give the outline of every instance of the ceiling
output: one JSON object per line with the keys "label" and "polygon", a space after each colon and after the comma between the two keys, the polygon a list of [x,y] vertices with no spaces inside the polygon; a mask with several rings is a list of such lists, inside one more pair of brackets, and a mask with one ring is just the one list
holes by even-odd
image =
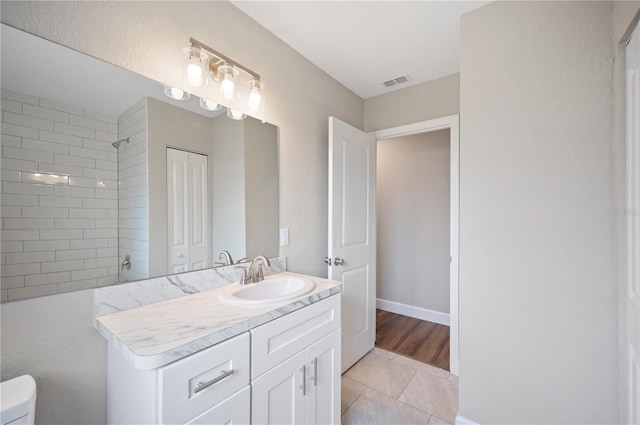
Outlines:
{"label": "ceiling", "polygon": [[[487,1],[243,1],[235,0],[233,4],[312,62],[359,96],[365,99],[459,72],[460,26],[460,15],[490,3]],[[396,78],[408,73],[410,81],[389,88],[382,83]]]}

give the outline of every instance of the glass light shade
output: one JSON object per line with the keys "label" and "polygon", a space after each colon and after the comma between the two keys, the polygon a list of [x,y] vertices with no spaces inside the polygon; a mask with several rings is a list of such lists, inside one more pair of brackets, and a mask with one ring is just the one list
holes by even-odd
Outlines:
{"label": "glass light shade", "polygon": [[214,101],[203,98],[200,98],[200,104],[201,108],[202,108],[209,111],[217,111],[219,110],[223,107]]}
{"label": "glass light shade", "polygon": [[264,85],[259,80],[255,79],[251,79],[247,84],[249,88],[248,100],[247,101],[249,108],[253,111],[260,111],[263,105],[264,101]]}
{"label": "glass light shade", "polygon": [[190,98],[190,94],[179,88],[166,85],[164,87],[164,91],[165,95],[172,99],[177,100],[186,100]]}
{"label": "glass light shade", "polygon": [[185,65],[183,78],[185,82],[195,87],[198,87],[202,85],[204,81],[204,70],[203,68],[207,62],[208,54],[198,47],[193,46],[183,49]]}
{"label": "glass light shade", "polygon": [[233,100],[236,95],[237,90],[236,89],[239,72],[236,68],[229,64],[225,64],[219,66],[217,70],[217,74],[220,80],[220,93],[223,98],[227,100]]}
{"label": "glass light shade", "polygon": [[227,116],[232,119],[235,120],[241,120],[246,119],[247,115],[240,111],[235,110],[230,108],[227,108]]}

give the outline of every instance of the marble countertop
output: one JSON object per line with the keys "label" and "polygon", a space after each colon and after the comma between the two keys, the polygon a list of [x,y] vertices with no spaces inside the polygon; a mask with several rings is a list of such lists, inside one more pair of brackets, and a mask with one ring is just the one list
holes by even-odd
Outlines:
{"label": "marble countertop", "polygon": [[341,292],[341,282],[310,276],[287,272],[277,274],[283,276],[298,276],[312,280],[316,285],[314,290],[298,298],[275,303],[252,306],[241,306],[228,304],[218,299],[220,292],[231,290],[232,286],[239,287],[237,283],[181,297],[97,317],[95,324],[97,330],[119,351],[139,369],[151,369],[160,367],[218,343],[332,295]]}

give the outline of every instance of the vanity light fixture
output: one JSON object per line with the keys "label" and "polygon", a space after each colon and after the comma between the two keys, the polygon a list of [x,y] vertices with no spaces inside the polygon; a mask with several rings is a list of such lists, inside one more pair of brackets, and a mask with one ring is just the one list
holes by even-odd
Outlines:
{"label": "vanity light fixture", "polygon": [[244,119],[248,116],[240,111],[229,108],[227,108],[227,116],[232,119],[235,120],[242,120]]}
{"label": "vanity light fixture", "polygon": [[183,74],[183,82],[194,87],[199,87],[205,84],[210,93],[204,102],[201,98],[200,105],[205,109],[212,110],[206,106],[206,102],[217,104],[223,103],[229,107],[227,115],[235,119],[244,119],[247,115],[239,111],[247,108],[252,111],[258,112],[263,109],[264,101],[264,85],[260,80],[260,75],[195,39],[190,37],[190,46],[183,50],[185,63]]}
{"label": "vanity light fixture", "polygon": [[177,100],[186,100],[190,98],[190,94],[179,88],[166,85],[164,87],[164,91],[165,95],[172,99]]}
{"label": "vanity light fixture", "polygon": [[214,101],[208,99],[202,98],[200,98],[200,107],[203,109],[210,111],[217,111],[221,109],[222,109],[222,105],[219,104]]}

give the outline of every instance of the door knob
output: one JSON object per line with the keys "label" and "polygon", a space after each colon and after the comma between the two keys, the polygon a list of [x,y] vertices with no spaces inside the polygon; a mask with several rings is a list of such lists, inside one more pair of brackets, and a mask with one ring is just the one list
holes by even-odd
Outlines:
{"label": "door knob", "polygon": [[332,259],[329,257],[325,257],[324,261],[327,265],[331,266],[332,264]]}
{"label": "door knob", "polygon": [[333,263],[338,266],[344,264],[344,259],[340,259],[339,257],[336,257]]}

